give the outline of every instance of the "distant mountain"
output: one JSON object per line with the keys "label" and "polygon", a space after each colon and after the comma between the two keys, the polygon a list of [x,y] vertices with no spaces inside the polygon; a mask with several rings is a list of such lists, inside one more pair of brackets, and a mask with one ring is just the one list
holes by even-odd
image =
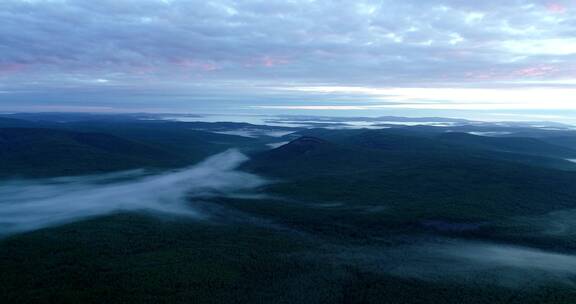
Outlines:
{"label": "distant mountain", "polygon": [[[209,156],[231,148],[236,148],[246,151],[269,149],[266,144],[277,141],[276,137],[249,138],[249,137],[216,133],[234,130],[259,130],[264,134],[268,132],[289,132],[298,129],[270,127],[261,129],[255,125],[240,123],[194,123],[157,120],[141,120],[138,116],[118,115],[67,114],[51,113],[32,114],[24,113],[17,115],[20,119],[0,117],[0,128],[4,128],[5,146],[0,148],[5,153],[0,172],[0,176],[19,174],[23,176],[35,175],[52,176],[122,170],[131,168],[178,167],[191,165]],[[8,155],[9,151],[16,151],[26,148],[23,155]],[[16,146],[15,142],[22,143],[25,139],[29,141],[27,146]],[[13,147],[6,146],[9,142]]]}
{"label": "distant mountain", "polygon": [[[480,152],[468,149],[451,149],[443,143],[425,138],[409,137],[403,138],[397,135],[378,136],[379,132],[371,131],[341,138],[331,133],[333,139],[339,139],[338,143],[322,138],[308,136],[297,139],[283,146],[255,156],[247,168],[262,174],[292,181],[272,188],[278,193],[298,197],[302,200],[323,200],[353,203],[382,204],[394,209],[396,214],[408,213],[412,217],[435,217],[476,218],[536,213],[576,206],[576,189],[570,189],[576,174],[532,166],[523,164],[529,157],[520,162],[513,160],[523,154],[510,154],[510,160],[504,159],[499,152]],[[432,149],[423,149],[428,143]],[[552,201],[548,198],[552,196],[557,197]]]}
{"label": "distant mountain", "polygon": [[553,145],[562,146],[568,148],[572,150],[576,150],[576,134],[572,134],[574,135],[553,136],[539,138],[543,141]]}
{"label": "distant mountain", "polygon": [[230,148],[237,148],[245,150],[260,149],[264,149],[267,142],[252,138],[234,135],[216,133],[197,129],[195,125],[184,122],[158,121],[137,121],[133,122],[82,122],[66,125],[61,127],[68,130],[72,129],[81,130],[89,132],[98,132],[110,134],[161,148],[170,151],[181,159],[187,160],[188,164],[198,161],[208,156]]}
{"label": "distant mountain", "polygon": [[373,119],[376,121],[403,122],[437,122],[460,123],[468,123],[472,122],[471,120],[454,118],[434,117],[408,117],[388,116],[383,116]]}
{"label": "distant mountain", "polygon": [[449,133],[444,133],[437,137],[442,142],[464,147],[485,150],[507,152],[511,152],[523,154],[537,155],[550,157],[567,158],[576,158],[576,151],[564,146],[553,144],[545,140],[534,138],[510,137],[496,137],[480,136],[464,133],[457,133],[451,132]]}
{"label": "distant mountain", "polygon": [[358,172],[360,170],[367,170],[376,167],[394,163],[394,157],[384,158],[382,152],[331,142],[325,139],[311,136],[306,136],[294,140],[287,144],[271,150],[253,155],[252,160],[248,166],[249,169],[262,173],[285,177],[315,176],[325,174]]}
{"label": "distant mountain", "polygon": [[322,139],[308,136],[304,136],[292,141],[289,143],[281,146],[269,152],[269,156],[279,159],[291,159],[295,157],[300,157],[303,155],[313,153],[314,151],[328,148],[332,147],[332,144]]}
{"label": "distant mountain", "polygon": [[[572,303],[576,296],[571,279],[575,245],[576,175],[570,162],[560,159],[572,155],[575,142],[572,131],[496,126],[432,127],[428,126],[346,130],[308,129],[276,138],[276,143],[287,142],[273,149],[266,146],[268,139],[219,134],[223,130],[243,131],[256,125],[219,123],[190,123],[153,120],[82,120],[72,121],[6,121],[20,126],[0,129],[0,176],[46,176],[94,173],[135,168],[169,168],[189,165],[208,155],[236,146],[252,156],[240,169],[254,173],[269,181],[255,192],[229,193],[227,189],[207,193],[190,182],[186,216],[125,211],[11,236],[0,239],[0,292],[7,303],[53,302],[80,303],[383,303]],[[0,198],[5,224],[14,219],[13,204]],[[37,200],[33,192],[24,196],[27,207]],[[244,183],[243,174],[232,174],[233,183]],[[87,195],[65,196],[77,202]],[[65,186],[55,193],[69,193],[69,188]],[[477,136],[466,132],[478,132],[492,136]],[[217,185],[227,183],[215,176]],[[19,214],[26,220],[30,214],[23,212]]]}
{"label": "distant mountain", "polygon": [[0,176],[35,176],[81,174],[145,167],[170,165],[172,155],[165,151],[146,145],[107,134],[97,133],[86,133],[46,129],[12,128],[0,128]]}
{"label": "distant mountain", "polygon": [[35,123],[28,121],[19,119],[9,118],[0,117],[0,126],[1,128],[20,127],[31,127],[36,125]]}
{"label": "distant mountain", "polygon": [[333,116],[297,116],[287,115],[285,116],[279,116],[277,117],[283,120],[302,121],[311,121],[334,122],[355,122],[359,121],[372,122],[440,122],[463,123],[468,123],[472,122],[471,120],[455,118],[435,117],[412,117],[390,116],[368,117],[359,117],[351,116],[353,117]]}
{"label": "distant mountain", "polygon": [[564,159],[570,159],[576,156],[576,151],[564,146],[549,143],[540,138],[520,138],[480,136],[463,133],[441,132],[435,127],[405,127],[399,128],[372,130],[359,129],[355,130],[310,129],[296,133],[305,136],[314,136],[337,143],[391,152],[416,154],[415,159],[417,159],[422,155],[438,157],[472,157],[514,162],[544,167],[566,169],[576,169]]}
{"label": "distant mountain", "polygon": [[129,114],[111,114],[89,113],[71,113],[49,112],[32,113],[22,112],[23,113],[0,114],[0,117],[5,118],[19,119],[31,122],[42,122],[63,123],[67,123],[83,121],[130,121],[142,119],[149,119],[157,116],[153,114],[127,113]]}
{"label": "distant mountain", "polygon": [[82,174],[140,168],[160,168],[188,166],[216,153],[232,148],[239,148],[248,151],[255,149],[266,149],[265,145],[257,140],[245,137],[192,130],[169,124],[165,125],[155,125],[131,123],[112,123],[79,123],[58,125],[58,129],[46,128],[0,128],[0,176],[56,176],[72,174]]}

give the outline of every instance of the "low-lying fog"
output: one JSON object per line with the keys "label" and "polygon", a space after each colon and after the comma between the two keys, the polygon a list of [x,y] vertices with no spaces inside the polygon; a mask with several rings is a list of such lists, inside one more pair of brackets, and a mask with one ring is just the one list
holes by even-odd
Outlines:
{"label": "low-lying fog", "polygon": [[193,200],[209,197],[231,195],[259,187],[265,183],[264,179],[254,175],[238,171],[238,166],[247,160],[246,156],[235,150],[230,150],[212,157],[197,165],[186,169],[151,176],[142,171],[135,171],[94,176],[86,176],[33,180],[22,180],[3,182],[0,186],[0,235],[4,235],[52,226],[79,220],[89,217],[103,215],[121,211],[142,210],[169,213],[200,218],[199,212],[193,208]]}
{"label": "low-lying fog", "polygon": [[513,288],[520,288],[527,285],[544,285],[554,283],[574,284],[576,277],[576,256],[574,255],[543,250],[534,248],[502,244],[449,239],[438,239],[434,241],[429,239],[423,240],[417,244],[392,247],[380,247],[374,246],[339,248],[334,248],[334,255],[325,255],[321,257],[323,261],[330,261],[336,264],[351,264],[356,265],[369,272],[385,274],[403,278],[407,278],[430,281],[448,282],[460,284],[476,284],[497,285]]}
{"label": "low-lying fog", "polygon": [[[204,215],[193,204],[211,197],[243,195],[252,192],[257,188],[266,184],[266,180],[258,176],[239,171],[237,167],[247,160],[246,156],[233,149],[212,157],[190,168],[155,175],[142,171],[135,171],[92,176],[69,177],[48,179],[11,181],[0,184],[0,235],[8,235],[57,225],[122,211],[147,211],[172,214],[199,219]],[[313,259],[320,259],[321,263],[332,263],[358,266],[367,271],[414,279],[495,284],[512,287],[520,287],[525,284],[547,284],[553,282],[571,283],[576,276],[576,255],[510,245],[449,239],[438,239],[434,236],[406,243],[402,242],[396,246],[377,246],[378,242],[362,247],[327,245],[323,239],[315,239],[328,247],[328,251],[311,252]],[[530,219],[539,233],[546,236],[550,227],[537,225],[552,222],[565,224],[572,223],[574,212],[551,215],[556,221],[548,217]],[[409,236],[397,236],[405,240],[413,238]],[[565,234],[567,229],[560,229]]]}

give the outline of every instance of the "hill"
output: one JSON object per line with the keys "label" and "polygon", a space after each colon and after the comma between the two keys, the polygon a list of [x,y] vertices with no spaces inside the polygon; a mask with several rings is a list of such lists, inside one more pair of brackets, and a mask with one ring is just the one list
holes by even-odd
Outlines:
{"label": "hill", "polygon": [[[305,201],[339,202],[344,204],[386,207],[387,211],[379,216],[392,216],[391,220],[425,218],[458,218],[462,220],[483,220],[523,214],[534,214],[576,206],[576,190],[571,187],[576,177],[576,173],[559,171],[500,160],[483,158],[457,151],[451,152],[413,149],[414,145],[411,141],[399,143],[392,140],[385,151],[380,144],[377,149],[370,149],[360,146],[337,144],[319,138],[303,137],[281,147],[255,156],[249,168],[255,172],[279,178],[287,182],[272,186],[271,191],[280,195],[288,195],[294,199]],[[358,140],[364,145],[366,137],[362,136]]]}
{"label": "hill", "polygon": [[173,155],[167,152],[156,148],[108,134],[75,132],[48,129],[10,128],[0,128],[0,175],[7,176],[54,176],[74,174],[82,174],[120,170],[144,167],[165,166],[171,163],[170,159]]}

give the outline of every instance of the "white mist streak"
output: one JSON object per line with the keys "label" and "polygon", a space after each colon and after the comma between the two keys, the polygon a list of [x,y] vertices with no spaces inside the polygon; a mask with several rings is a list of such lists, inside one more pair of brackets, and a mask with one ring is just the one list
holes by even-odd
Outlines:
{"label": "white mist streak", "polygon": [[502,244],[448,239],[414,239],[415,243],[404,246],[368,246],[343,248],[338,246],[333,249],[337,252],[334,256],[322,256],[323,260],[329,261],[335,256],[334,262],[349,265],[355,265],[369,272],[382,273],[398,277],[437,282],[448,282],[452,284],[495,285],[511,288],[522,288],[526,286],[536,286],[550,284],[569,284],[574,287],[576,275],[576,255],[572,253],[548,251],[535,248]]}
{"label": "white mist streak", "polygon": [[237,171],[238,166],[248,158],[234,149],[212,157],[197,165],[186,169],[153,176],[144,176],[137,172],[37,180],[24,180],[0,183],[0,235],[32,230],[79,220],[89,217],[103,215],[121,211],[130,211],[143,210],[178,214],[195,217],[201,216],[189,205],[189,199],[231,194],[255,188],[264,184],[264,180],[254,175]]}

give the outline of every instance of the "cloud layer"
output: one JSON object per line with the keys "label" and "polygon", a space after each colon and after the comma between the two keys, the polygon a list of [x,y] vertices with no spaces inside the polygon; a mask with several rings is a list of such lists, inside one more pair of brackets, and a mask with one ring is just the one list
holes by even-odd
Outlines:
{"label": "cloud layer", "polygon": [[[493,103],[517,104],[493,108],[522,108],[522,96],[494,91],[498,96],[488,96],[487,102],[477,101],[471,106],[458,107],[462,94],[443,96],[439,99],[426,98],[414,93],[414,88],[458,89],[471,87],[485,89],[545,87],[544,95],[553,98],[566,95],[553,89],[559,87],[574,87],[576,76],[575,2],[559,0],[517,0],[505,1],[419,0],[395,1],[227,0],[207,1],[185,0],[4,0],[0,4],[0,100],[5,106],[51,110],[143,110],[206,109],[218,107],[281,106],[368,106],[373,103],[382,106],[415,105],[407,97],[468,109],[488,108]],[[302,86],[316,88],[321,86],[361,88],[355,91],[302,90]],[[375,95],[365,90],[374,89],[413,89],[407,93],[393,91]],[[570,101],[559,100],[553,109],[575,108]],[[443,108],[434,104],[431,109]]]}
{"label": "cloud layer", "polygon": [[193,202],[205,198],[244,192],[263,185],[265,181],[257,176],[237,171],[236,168],[248,158],[233,149],[224,153],[214,156],[191,168],[159,175],[143,176],[143,172],[136,171],[95,176],[71,177],[42,180],[26,180],[3,182],[0,188],[0,235],[9,234],[38,229],[84,219],[88,217],[98,216],[123,211],[149,211],[174,214],[198,218],[202,215],[194,209]]}

